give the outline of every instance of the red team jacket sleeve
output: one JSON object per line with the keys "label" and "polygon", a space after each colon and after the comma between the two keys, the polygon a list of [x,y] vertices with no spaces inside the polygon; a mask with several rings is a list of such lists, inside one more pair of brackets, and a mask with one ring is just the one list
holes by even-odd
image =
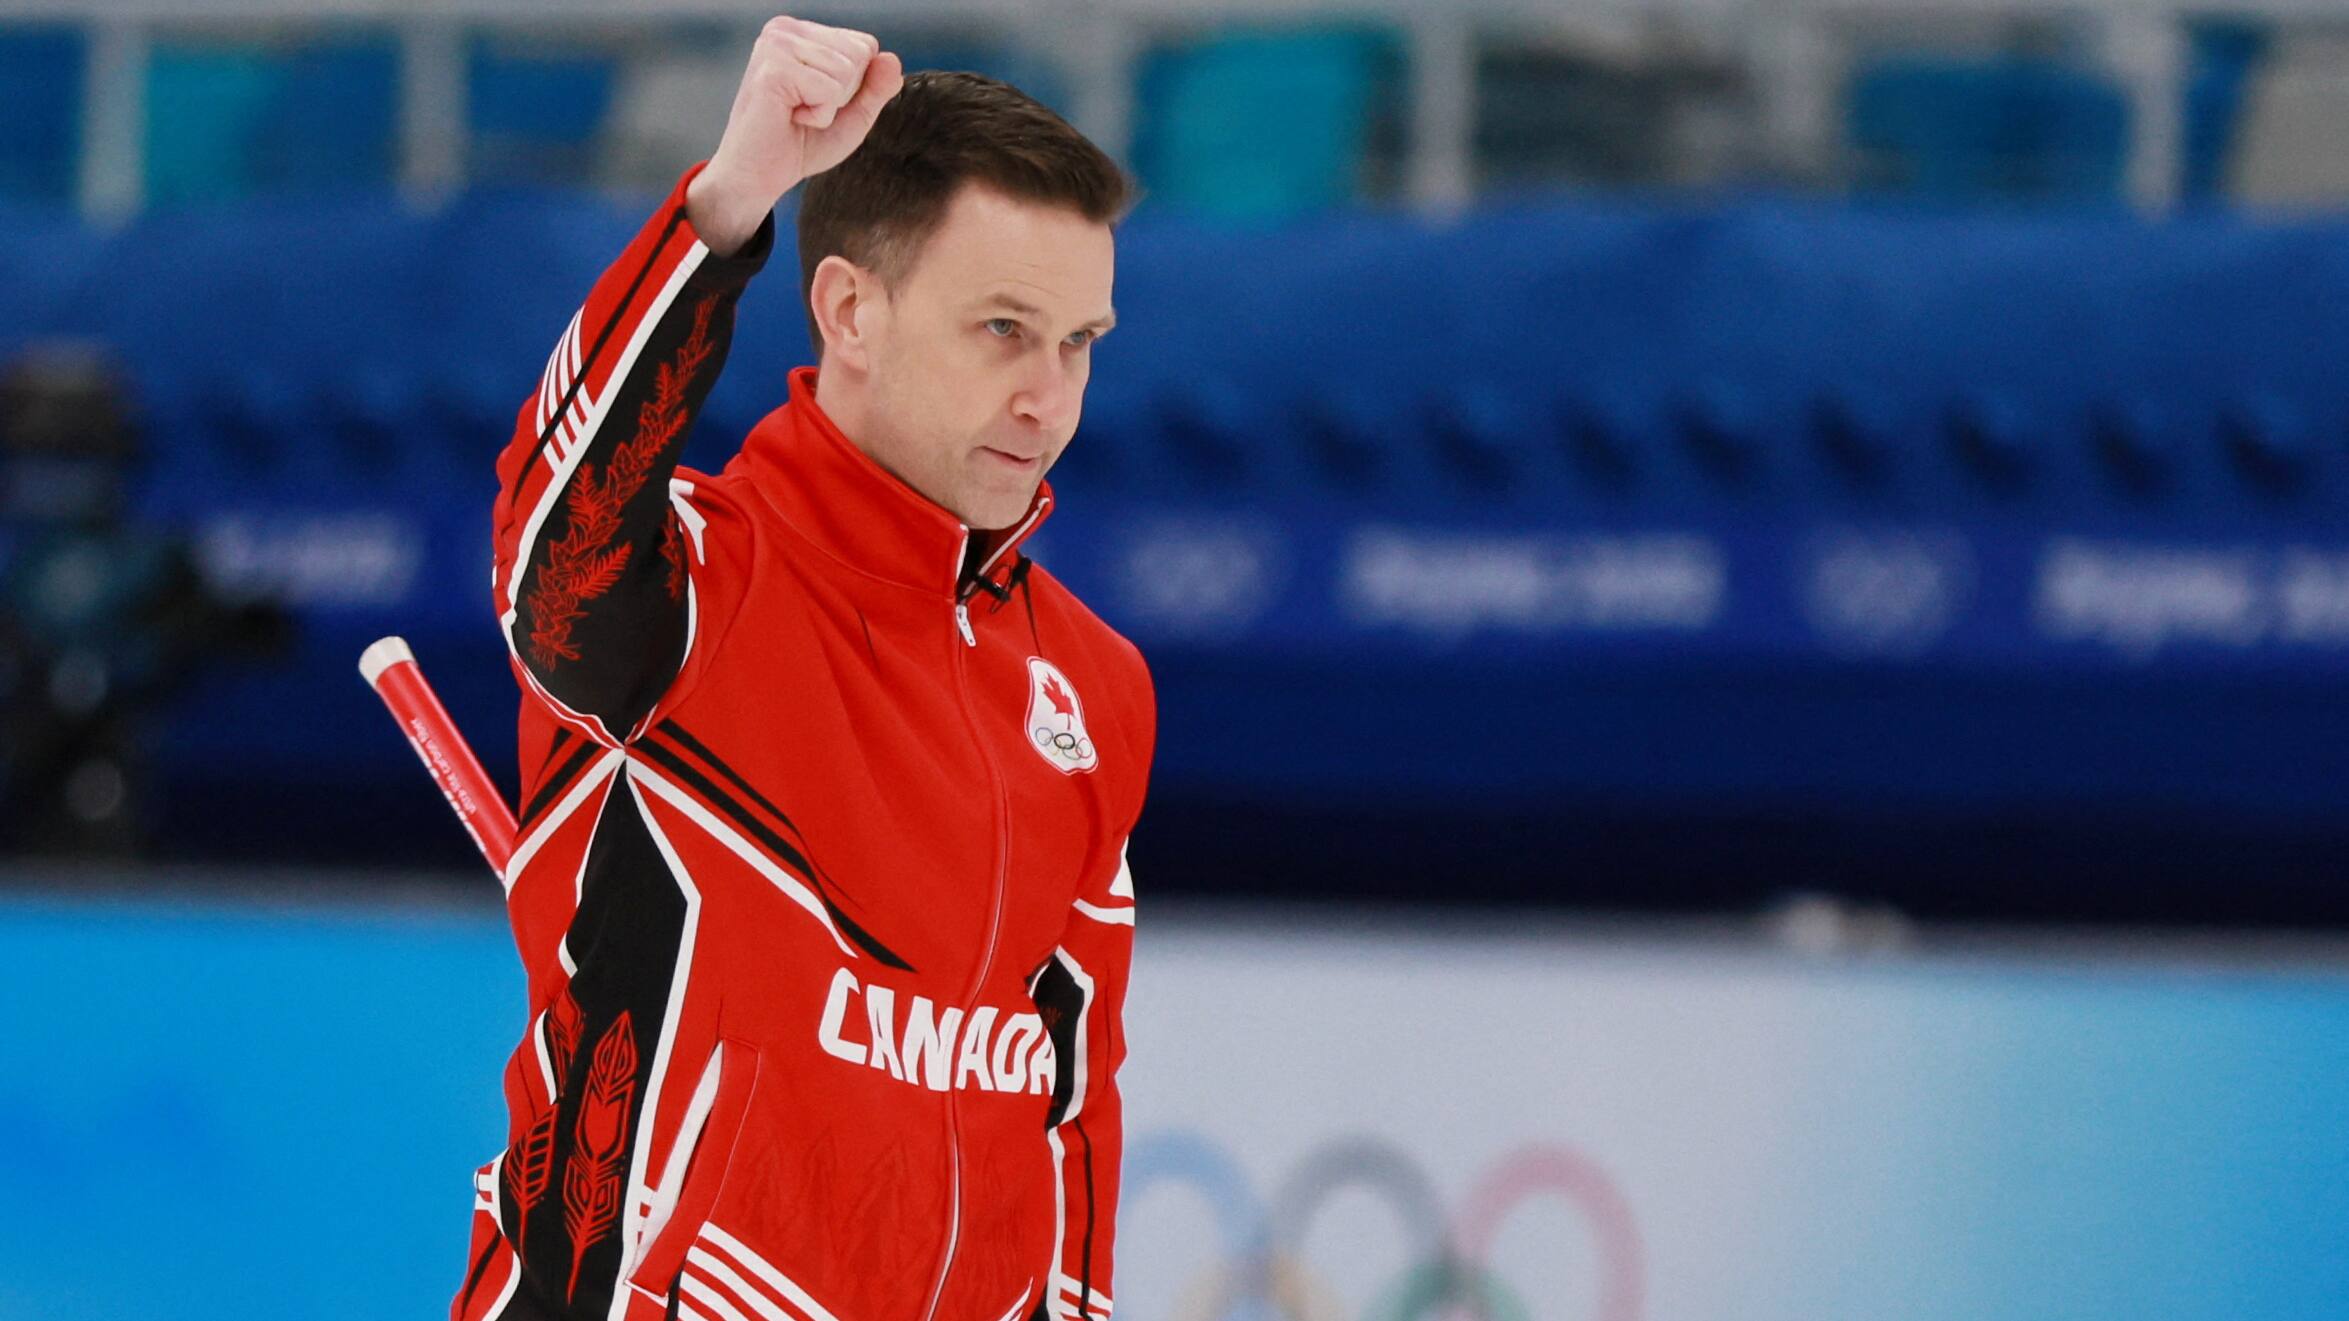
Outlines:
{"label": "red team jacket sleeve", "polygon": [[691,624],[684,531],[673,507],[670,485],[688,433],[728,354],[738,296],[774,246],[772,215],[740,254],[719,258],[703,244],[686,215],[685,192],[699,165],[688,171],[618,259],[605,270],[554,345],[535,392],[521,407],[512,440],[498,462],[500,494],[495,507],[494,599],[516,664],[527,685],[564,714],[618,742],[652,707],[679,670]]}
{"label": "red team jacket sleeve", "polygon": [[[1123,1139],[1122,1099],[1116,1076],[1127,1054],[1123,1015],[1133,951],[1136,907],[1133,881],[1122,838],[1116,853],[1081,884],[1059,946],[1037,981],[1036,999],[1052,1028],[1066,1086],[1057,1088],[1049,1142],[1060,1173],[1060,1224],[1053,1274],[1041,1315],[1053,1321],[1108,1321],[1112,1313],[1112,1270]],[[1143,773],[1137,781],[1145,780],[1155,741],[1155,706],[1146,672],[1142,677]],[[1127,838],[1140,811],[1139,794],[1127,821]]]}

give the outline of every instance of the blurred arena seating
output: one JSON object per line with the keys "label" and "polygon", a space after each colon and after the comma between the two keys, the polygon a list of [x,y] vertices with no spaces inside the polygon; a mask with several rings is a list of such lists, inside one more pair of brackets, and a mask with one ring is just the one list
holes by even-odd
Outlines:
{"label": "blurred arena seating", "polygon": [[[1196,815],[1188,871],[1237,885],[1284,857],[1299,884],[1346,885],[1346,859],[1412,824],[1443,844],[1424,862],[1503,896],[1535,897],[1572,880],[1495,863],[1488,850],[1529,846],[1598,867],[1612,851],[1648,849],[1653,888],[1577,891],[1587,897],[1714,901],[1741,886],[1691,844],[1657,849],[1636,823],[1712,819],[1777,877],[1821,848],[1867,852],[1901,815],[1937,823],[1862,872],[1913,901],[1969,904],[2006,883],[1935,892],[1946,868],[2071,838],[2075,898],[2104,879],[2121,905],[2183,849],[2161,821],[2179,803],[2289,839],[2326,834],[2349,757],[2349,716],[2334,698],[2349,651],[2349,545],[2337,518],[2349,485],[2335,347],[2349,340],[2349,237],[2337,222],[2257,226],[2220,213],[2154,224],[2117,209],[1987,216],[1785,202],[1662,205],[1556,201],[1488,209],[1448,225],[1366,213],[1239,231],[1146,214],[1125,231],[1118,289],[1124,333],[1103,348],[1083,430],[1053,478],[1065,498],[1037,551],[1153,657],[1168,718],[1160,772],[1169,816]],[[150,419],[149,512],[196,530],[217,575],[293,601],[306,619],[301,663],[214,680],[173,726],[174,836],[188,847],[461,857],[460,842],[346,664],[377,633],[407,633],[491,761],[510,776],[512,690],[483,589],[491,458],[570,303],[637,221],[629,204],[500,191],[421,216],[350,201],[154,213],[108,235],[48,214],[8,216],[0,235],[0,317],[8,336],[94,335],[125,357]],[[777,267],[747,304],[736,352],[688,458],[715,467],[807,353],[788,268]],[[2315,849],[2268,870],[2281,893],[2226,892],[2229,904],[2326,903]],[[1303,816],[1348,828],[1275,848]]]}
{"label": "blurred arena seating", "polygon": [[1868,188],[1943,197],[2030,196],[2110,199],[2121,192],[2128,142],[2126,102],[2119,89],[2087,72],[2040,60],[2003,60],[1975,63],[1936,58],[1881,61],[1855,77],[1850,95],[1854,147],[1864,161],[1861,178]]}
{"label": "blurred arena seating", "polygon": [[[2341,151],[2322,127],[2338,42],[2285,14],[1787,11],[1755,26],[1661,1],[1640,18],[1574,9],[1534,24],[1476,5],[1254,20],[1169,3],[1072,22],[1043,9],[923,11],[890,36],[912,65],[992,71],[1062,107],[1132,161],[1146,195],[1121,244],[1121,335],[1106,346],[1038,557],[1146,648],[1167,714],[1154,816],[1183,848],[1143,860],[1172,888],[1709,907],[1818,887],[1950,914],[2333,918],[2349,740],[2349,537],[2341,533],[2349,407],[2333,362],[2348,307],[2342,221],[2229,208],[2229,201],[2321,203]],[[555,31],[494,0],[416,21],[313,22],[276,0],[238,0],[240,21],[0,24],[0,68],[23,111],[0,124],[0,354],[61,336],[96,340],[124,361],[146,420],[145,515],[191,532],[214,581],[294,610],[298,654],[208,672],[163,737],[156,841],[170,854],[468,865],[461,840],[348,669],[375,635],[407,633],[497,773],[511,778],[513,693],[483,585],[491,459],[572,302],[678,167],[713,143],[740,64],[740,17],[686,0]],[[737,350],[688,458],[714,468],[808,354],[785,262],[751,296]]]}
{"label": "blurred arena seating", "polygon": [[81,153],[81,104],[83,95],[85,43],[80,29],[62,23],[0,30],[0,83],[11,89],[11,112],[0,120],[0,198],[56,202],[71,198]]}

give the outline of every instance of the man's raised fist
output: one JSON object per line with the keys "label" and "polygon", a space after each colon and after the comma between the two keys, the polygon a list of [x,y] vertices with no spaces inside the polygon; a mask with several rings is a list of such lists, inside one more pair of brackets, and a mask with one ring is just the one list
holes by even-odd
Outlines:
{"label": "man's raised fist", "polygon": [[902,62],[868,34],[780,16],[766,23],[754,46],[720,143],[706,168],[688,188],[688,217],[711,251],[728,255],[745,244],[782,195],[806,178],[838,165],[865,139],[881,109],[903,86]]}

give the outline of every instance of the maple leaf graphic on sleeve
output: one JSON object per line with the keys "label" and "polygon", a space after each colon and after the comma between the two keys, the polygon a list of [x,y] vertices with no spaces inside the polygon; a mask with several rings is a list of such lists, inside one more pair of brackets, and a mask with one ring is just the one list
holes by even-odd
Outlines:
{"label": "maple leaf graphic on sleeve", "polygon": [[[571,524],[562,539],[550,543],[523,606],[533,624],[529,646],[532,659],[544,669],[581,658],[571,632],[587,613],[587,603],[608,593],[620,582],[634,546],[620,539],[624,513],[646,485],[658,460],[682,440],[691,415],[686,406],[689,386],[716,348],[709,333],[717,299],[711,294],[695,306],[690,333],[671,362],[661,363],[654,374],[652,395],[640,406],[635,434],[614,450],[601,472],[584,461],[570,480],[564,502]],[[682,597],[681,561],[672,557],[666,582],[672,599]],[[674,525],[664,523],[662,536],[674,539]],[[663,555],[672,555],[668,541],[663,541]]]}
{"label": "maple leaf graphic on sleeve", "polygon": [[1060,682],[1057,676],[1047,676],[1043,686],[1043,692],[1054,708],[1057,714],[1073,722],[1075,710],[1073,697]]}

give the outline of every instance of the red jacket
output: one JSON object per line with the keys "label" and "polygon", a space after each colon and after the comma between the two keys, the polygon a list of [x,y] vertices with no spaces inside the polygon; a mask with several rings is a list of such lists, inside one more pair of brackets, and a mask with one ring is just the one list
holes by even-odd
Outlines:
{"label": "red jacket", "polygon": [[686,221],[682,180],[571,321],[499,464],[494,588],[520,683],[524,814],[505,884],[529,993],[529,1025],[505,1072],[510,1146],[478,1173],[473,1256],[452,1317],[712,1321],[985,1321],[1108,1317],[1122,1124],[1116,1078],[1135,907],[1123,849],[1141,808],[1156,729],[1152,689],[1140,654],[1018,549],[1052,507],[1047,486],[1013,529],[975,532],[873,463],[817,408],[809,367],[716,477],[675,468],[679,447],[726,354],[737,296],[773,246],[772,219],[741,257],[712,257]]}

